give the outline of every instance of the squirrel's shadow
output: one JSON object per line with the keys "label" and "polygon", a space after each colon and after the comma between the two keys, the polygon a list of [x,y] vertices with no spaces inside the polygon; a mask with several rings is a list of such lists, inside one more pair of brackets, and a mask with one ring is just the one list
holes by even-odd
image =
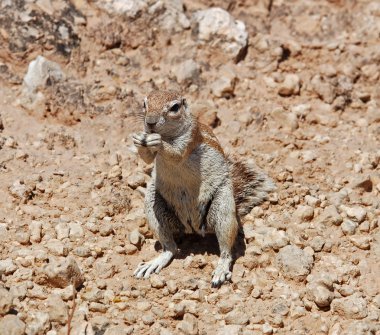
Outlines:
{"label": "squirrel's shadow", "polygon": [[[203,237],[197,234],[187,234],[180,236],[176,236],[175,240],[177,244],[178,248],[178,252],[174,258],[180,259],[184,259],[191,254],[197,255],[198,254],[204,255],[207,254],[220,255],[219,247],[217,239],[215,234],[207,234]],[[239,226],[239,231],[234,245],[233,252],[233,263],[239,258],[245,255],[246,246],[245,241],[243,229]],[[155,244],[155,250],[158,251],[162,249],[161,244],[157,241]]]}

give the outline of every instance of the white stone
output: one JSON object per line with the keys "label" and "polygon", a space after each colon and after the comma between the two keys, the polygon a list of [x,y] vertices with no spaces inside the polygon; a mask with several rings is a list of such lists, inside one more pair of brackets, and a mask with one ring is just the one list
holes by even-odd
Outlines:
{"label": "white stone", "polygon": [[61,241],[57,239],[50,239],[46,244],[47,249],[54,255],[59,256],[67,256],[69,251],[69,250],[66,244],[65,244]]}
{"label": "white stone", "polygon": [[321,203],[321,200],[315,197],[308,195],[306,195],[305,198],[306,203],[310,206],[314,207],[318,207]]}
{"label": "white stone", "polygon": [[277,127],[283,129],[287,131],[292,131],[296,130],[299,126],[297,115],[295,113],[284,110],[282,107],[280,107],[273,109],[273,110],[270,115],[270,116],[274,121],[275,122]]}
{"label": "white stone", "polygon": [[343,219],[339,213],[338,214],[337,208],[333,205],[329,205],[331,206],[327,206],[322,213],[318,218],[318,220],[321,224],[322,223],[329,225],[339,225],[342,223]]}
{"label": "white stone", "polygon": [[41,335],[46,334],[46,331],[49,330],[50,326],[49,314],[48,313],[37,311],[39,312],[35,312],[31,313],[30,317],[33,321],[28,322],[26,328],[26,333],[29,335]]}
{"label": "white stone", "polygon": [[293,279],[302,278],[309,274],[313,266],[314,261],[312,256],[307,254],[303,250],[296,246],[292,245],[287,245],[279,251],[276,257],[276,261],[281,269],[284,276]]}
{"label": "white stone", "polygon": [[353,220],[359,223],[363,222],[365,220],[367,213],[365,209],[361,207],[358,206],[354,207],[350,207],[342,205],[341,208],[345,213],[346,211],[347,216]]}
{"label": "white stone", "polygon": [[67,223],[63,222],[59,222],[55,227],[57,238],[57,239],[61,240],[69,237],[69,231],[70,231],[68,226]]}
{"label": "white stone", "polygon": [[129,235],[129,239],[130,243],[134,245],[139,247],[143,242],[145,238],[144,237],[138,230],[139,229],[134,229]]}
{"label": "white stone", "polygon": [[55,287],[64,288],[72,284],[78,287],[84,282],[84,278],[80,269],[77,263],[72,257],[65,258],[67,259],[61,258],[57,259],[51,258],[48,264],[44,267],[43,272],[45,273],[48,283]]}
{"label": "white stone", "polygon": [[364,250],[369,250],[370,248],[371,237],[367,235],[356,235],[350,237],[350,241],[358,248]]}
{"label": "white stone", "polygon": [[366,317],[368,313],[367,303],[365,299],[356,294],[346,297],[338,299],[334,299],[331,305],[332,311],[337,314],[350,319],[362,319]]}
{"label": "white stone", "polygon": [[285,231],[281,230],[277,230],[276,228],[271,227],[267,227],[263,226],[265,227],[260,227],[252,230],[248,235],[248,240],[246,234],[245,238],[249,241],[250,239],[250,235],[253,240],[254,238],[254,243],[258,245],[263,251],[271,249],[278,250],[285,246],[289,243],[289,239]]}
{"label": "white stone", "polygon": [[262,329],[263,334],[273,334],[273,328],[268,323],[264,323],[266,324],[263,324]]}
{"label": "white stone", "polygon": [[25,324],[23,321],[22,322],[18,316],[10,314],[11,315],[5,315],[4,317],[0,318],[0,325],[1,335],[24,335],[25,333]]}
{"label": "white stone", "polygon": [[67,316],[68,308],[67,304],[63,301],[61,297],[58,295],[52,294],[54,295],[49,296],[46,302],[47,306],[47,310],[51,321],[57,322],[63,325],[67,322]]}
{"label": "white stone", "polygon": [[8,313],[12,306],[13,298],[12,294],[6,289],[1,287],[0,288],[0,315],[4,315]]}
{"label": "white stone", "polygon": [[196,80],[200,73],[200,68],[198,64],[192,59],[188,59],[176,65],[172,68],[172,71],[177,80],[178,83],[183,84],[190,84],[195,80]]}
{"label": "white stone", "polygon": [[30,241],[35,243],[39,243],[41,241],[42,227],[42,222],[33,220],[30,225]]}
{"label": "white stone", "polygon": [[183,1],[181,0],[161,0],[163,1],[158,1],[149,8],[148,12],[151,14],[156,14],[161,13],[157,19],[159,25],[163,29],[169,32],[179,32],[185,29],[190,28],[190,23],[189,19],[185,16]]}
{"label": "white stone", "polygon": [[331,303],[334,297],[334,295],[332,291],[331,291],[326,287],[322,285],[313,285],[309,287],[312,296],[312,300],[315,302],[318,307],[324,308],[330,306]]}
{"label": "white stone", "polygon": [[69,234],[70,240],[75,240],[80,238],[83,237],[84,233],[82,226],[83,225],[79,222],[70,222],[68,225],[69,230]]}
{"label": "white stone", "polygon": [[147,0],[100,0],[96,2],[97,6],[109,12],[107,13],[120,15],[121,14],[131,18],[134,18],[140,13],[148,8]]}
{"label": "white stone", "polygon": [[197,26],[195,29],[199,41],[203,43],[211,43],[211,45],[218,46],[227,54],[236,59],[242,51],[246,48],[248,40],[248,34],[244,23],[238,20],[236,20],[226,11],[221,8],[216,7],[195,12],[192,19]]}
{"label": "white stone", "polygon": [[27,91],[27,93],[31,94],[35,93],[38,88],[44,87],[50,82],[58,82],[64,80],[65,76],[60,67],[57,63],[48,60],[42,56],[37,56],[37,58],[30,63],[28,67],[28,70],[23,80],[24,87]]}
{"label": "white stone", "polygon": [[346,235],[351,235],[355,234],[356,229],[358,225],[357,223],[350,220],[345,220],[341,225],[342,232]]}
{"label": "white stone", "polygon": [[311,206],[299,205],[296,210],[293,214],[293,218],[295,222],[300,223],[307,221],[311,221],[314,216],[314,211],[312,207]]}
{"label": "white stone", "polygon": [[7,275],[11,274],[17,270],[17,266],[14,264],[12,259],[11,258],[7,258],[3,260],[0,260],[0,276],[3,274]]}
{"label": "white stone", "polygon": [[295,74],[287,74],[284,81],[280,84],[278,92],[278,94],[285,97],[293,95],[299,94],[300,90],[300,81],[299,77]]}

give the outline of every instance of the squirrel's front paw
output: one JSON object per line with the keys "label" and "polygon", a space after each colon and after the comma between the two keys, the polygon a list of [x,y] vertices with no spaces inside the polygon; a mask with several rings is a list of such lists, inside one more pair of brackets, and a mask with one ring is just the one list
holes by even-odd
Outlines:
{"label": "squirrel's front paw", "polygon": [[158,148],[161,144],[161,135],[156,133],[152,133],[150,134],[142,132],[138,133],[136,133],[132,135],[133,142],[135,146],[140,147],[146,147],[154,150],[158,150]]}

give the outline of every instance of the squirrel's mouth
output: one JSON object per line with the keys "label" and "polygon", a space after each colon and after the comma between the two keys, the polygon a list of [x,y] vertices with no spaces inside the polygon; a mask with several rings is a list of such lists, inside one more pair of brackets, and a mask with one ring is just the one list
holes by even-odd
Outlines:
{"label": "squirrel's mouth", "polygon": [[156,128],[155,125],[152,125],[146,124],[145,127],[146,132],[149,133],[154,133]]}

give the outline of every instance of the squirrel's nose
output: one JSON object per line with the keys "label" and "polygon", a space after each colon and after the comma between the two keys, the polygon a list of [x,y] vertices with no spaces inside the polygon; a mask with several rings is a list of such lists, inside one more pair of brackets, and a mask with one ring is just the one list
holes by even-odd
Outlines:
{"label": "squirrel's nose", "polygon": [[156,117],[147,116],[145,120],[146,121],[146,125],[150,128],[152,128],[157,124],[158,120],[158,118]]}

